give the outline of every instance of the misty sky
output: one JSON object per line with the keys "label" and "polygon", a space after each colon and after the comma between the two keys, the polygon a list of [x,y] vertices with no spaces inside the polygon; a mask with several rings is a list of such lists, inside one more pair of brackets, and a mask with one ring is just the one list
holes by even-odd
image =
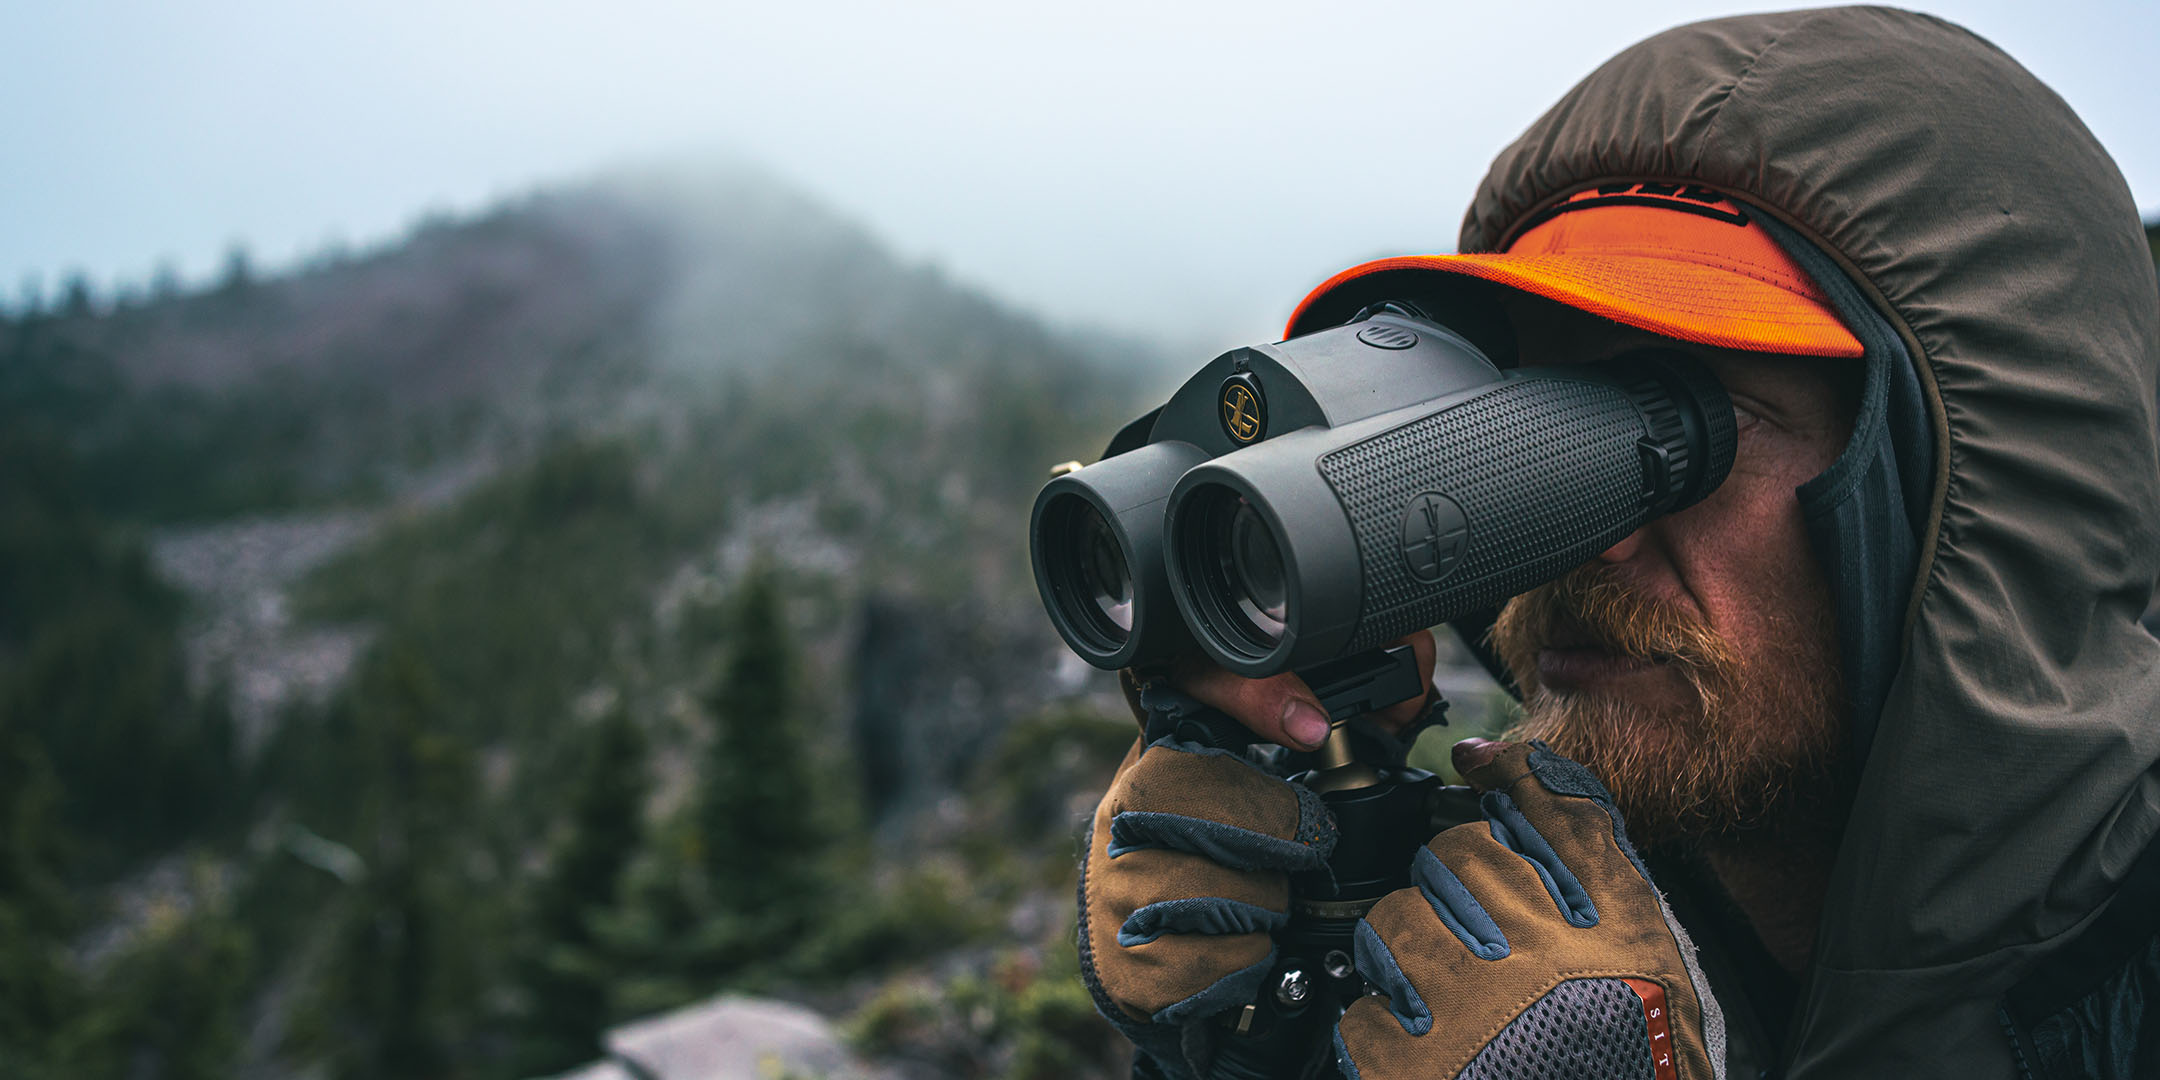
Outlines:
{"label": "misty sky", "polygon": [[[236,241],[274,268],[336,239],[361,247],[395,236],[427,209],[466,212],[537,185],[574,179],[625,161],[720,152],[759,162],[862,221],[903,253],[1059,322],[1093,324],[1205,348],[1268,336],[1302,293],[1334,270],[1375,255],[1446,248],[1487,160],[1577,78],[1618,48],[1673,23],[1760,7],[1710,3],[1400,4],[652,3],[638,0],[582,5],[503,0],[414,3],[195,2],[180,4],[0,0],[0,92],[8,117],[0,149],[0,295],[12,304],[29,278],[51,293],[76,268],[101,283],[144,281],[162,260],[200,281]],[[1922,3],[2000,44],[2063,94],[2115,156],[2147,216],[2160,210],[2160,5],[2149,3]]]}

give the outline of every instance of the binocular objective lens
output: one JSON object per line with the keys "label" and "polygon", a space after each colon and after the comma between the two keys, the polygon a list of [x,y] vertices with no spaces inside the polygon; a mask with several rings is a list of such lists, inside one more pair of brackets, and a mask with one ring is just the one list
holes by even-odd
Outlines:
{"label": "binocular objective lens", "polygon": [[1286,578],[1282,556],[1270,529],[1254,507],[1241,498],[1228,524],[1227,542],[1221,546],[1222,567],[1234,605],[1262,640],[1271,644],[1279,640],[1285,628],[1287,600]]}
{"label": "binocular objective lens", "polygon": [[1107,621],[1119,630],[1129,633],[1133,626],[1133,579],[1116,538],[1103,518],[1093,507],[1082,504],[1079,545],[1081,589]]}

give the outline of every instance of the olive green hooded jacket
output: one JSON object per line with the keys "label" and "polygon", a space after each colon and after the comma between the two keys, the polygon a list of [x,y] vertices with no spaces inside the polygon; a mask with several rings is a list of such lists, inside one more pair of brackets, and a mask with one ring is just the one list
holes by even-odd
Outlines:
{"label": "olive green hooded jacket", "polygon": [[2160,569],[2160,472],[2155,459],[2155,371],[2160,362],[2160,291],[2127,184],[2099,144],[2058,96],[1991,44],[1938,18],[1883,8],[1843,8],[1733,18],[1677,28],[1632,47],[1596,70],[1498,157],[1462,224],[1461,251],[1501,251],[1538,211],[1587,187],[1622,181],[1690,181],[1718,188],[1789,228],[1877,363],[1853,441],[1836,467],[1800,491],[1817,549],[1835,583],[1861,779],[1830,887],[1817,953],[1783,1042],[1792,1077],[1844,1077],[2124,1075],[2160,1061],[2160,855],[2160,642],[2139,625]]}

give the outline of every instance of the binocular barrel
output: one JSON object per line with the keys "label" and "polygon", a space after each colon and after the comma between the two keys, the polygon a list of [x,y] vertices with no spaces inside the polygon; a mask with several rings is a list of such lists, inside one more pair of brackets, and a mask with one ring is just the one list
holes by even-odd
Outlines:
{"label": "binocular barrel", "polygon": [[1678,351],[1646,351],[1595,364],[1500,371],[1461,336],[1395,308],[1306,338],[1225,353],[1182,387],[1154,420],[1148,442],[1052,481],[1036,501],[1032,547],[1038,586],[1060,634],[1082,657],[1105,669],[1150,663],[1199,650],[1232,672],[1258,678],[1358,653],[1498,603],[1565,573],[1655,517],[1693,505],[1721,484],[1731,464],[1736,433],[1729,399],[1707,369]]}
{"label": "binocular barrel", "polygon": [[1091,466],[1052,480],[1038,497],[1033,513],[1031,553],[1039,591],[1066,641],[1079,655],[1100,668],[1116,669],[1192,651],[1194,643],[1170,596],[1162,543],[1166,501],[1179,477],[1208,458],[1202,450],[1184,442],[1156,442],[1107,458]]}

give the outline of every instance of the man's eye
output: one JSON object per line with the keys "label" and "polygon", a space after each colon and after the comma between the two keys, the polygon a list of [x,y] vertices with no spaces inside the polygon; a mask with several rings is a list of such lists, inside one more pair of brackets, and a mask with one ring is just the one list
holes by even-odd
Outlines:
{"label": "man's eye", "polygon": [[1761,417],[1750,410],[1744,405],[1736,401],[1733,405],[1736,431],[1745,431],[1760,421]]}

